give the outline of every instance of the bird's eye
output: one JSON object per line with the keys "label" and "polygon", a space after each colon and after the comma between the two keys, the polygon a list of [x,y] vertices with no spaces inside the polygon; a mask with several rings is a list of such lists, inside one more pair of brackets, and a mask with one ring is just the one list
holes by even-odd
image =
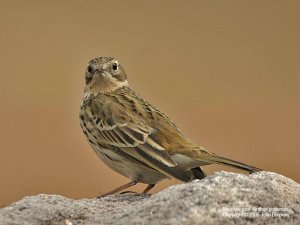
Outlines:
{"label": "bird's eye", "polygon": [[116,71],[120,68],[119,67],[118,63],[113,63],[112,65],[112,69],[115,71]]}
{"label": "bird's eye", "polygon": [[93,67],[92,66],[88,66],[87,71],[88,73],[92,73],[93,71]]}

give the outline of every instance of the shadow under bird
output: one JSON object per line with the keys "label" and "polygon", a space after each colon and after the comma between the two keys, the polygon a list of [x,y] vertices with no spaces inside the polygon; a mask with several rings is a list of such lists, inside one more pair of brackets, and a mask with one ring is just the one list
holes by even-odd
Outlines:
{"label": "shadow under bird", "polygon": [[128,84],[126,73],[118,60],[110,57],[99,57],[91,60],[88,65],[85,74],[85,83],[84,94],[80,108],[80,123],[83,131],[93,149],[103,162],[113,170],[129,178],[132,181],[101,196],[115,193],[123,190],[138,183],[143,183],[148,184],[147,188],[142,193],[147,193],[159,181],[166,178],[174,178],[184,182],[188,182],[194,179],[201,179],[206,176],[204,171],[199,167],[210,164],[220,164],[238,168],[244,170],[251,172],[249,173],[260,171],[258,168],[214,154],[193,142],[183,134],[171,119],[137,94]]}

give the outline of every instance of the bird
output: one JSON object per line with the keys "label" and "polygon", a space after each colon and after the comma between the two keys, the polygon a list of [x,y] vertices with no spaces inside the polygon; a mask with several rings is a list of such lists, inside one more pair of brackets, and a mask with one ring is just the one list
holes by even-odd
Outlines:
{"label": "bird", "polygon": [[262,170],[250,165],[217,155],[200,146],[186,137],[183,133],[170,118],[139,95],[129,86],[126,73],[119,60],[112,57],[98,57],[91,60],[86,67],[84,92],[80,106],[80,125],[90,145],[100,159],[109,167],[116,172],[130,179],[129,182],[111,191],[100,196],[101,197],[117,193],[126,189],[139,183],[148,184],[143,193],[147,193],[160,181],[167,178],[174,178],[183,182],[189,182],[195,179],[202,179],[207,176],[201,166],[212,164],[219,164],[233,167],[253,173]]}

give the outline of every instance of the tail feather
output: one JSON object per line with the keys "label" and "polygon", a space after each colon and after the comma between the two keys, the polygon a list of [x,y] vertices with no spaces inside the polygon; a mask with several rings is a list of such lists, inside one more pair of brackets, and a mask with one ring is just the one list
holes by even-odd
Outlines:
{"label": "tail feather", "polygon": [[185,151],[184,154],[185,154],[190,157],[191,157],[196,160],[207,163],[208,164],[219,164],[229,166],[243,170],[245,170],[251,173],[262,171],[262,169],[237,161],[223,157],[213,153],[208,152],[206,149],[199,147],[198,147],[193,150],[195,151]]}
{"label": "tail feather", "polygon": [[240,162],[230,159],[219,156],[215,156],[211,158],[214,163],[222,164],[228,166],[234,167],[240,169],[245,170],[251,173],[253,173],[258,172],[263,170],[256,167]]}
{"label": "tail feather", "polygon": [[203,179],[207,176],[206,174],[201,167],[195,167],[197,168],[192,168],[191,171],[193,175],[194,180],[195,179],[199,179],[199,180]]}
{"label": "tail feather", "polygon": [[229,159],[224,157],[211,155],[211,156],[207,158],[211,163],[215,163],[220,164],[237,168],[243,170],[245,170],[251,173],[262,171],[263,170],[256,167],[249,165],[246,164],[241,162]]}

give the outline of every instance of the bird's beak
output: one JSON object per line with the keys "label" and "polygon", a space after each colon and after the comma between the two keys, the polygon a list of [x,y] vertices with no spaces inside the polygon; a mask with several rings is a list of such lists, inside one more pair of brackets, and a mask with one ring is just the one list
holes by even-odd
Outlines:
{"label": "bird's beak", "polygon": [[96,74],[99,76],[105,77],[105,75],[104,70],[103,70],[99,68],[97,69],[96,70]]}
{"label": "bird's beak", "polygon": [[100,68],[98,68],[97,67],[96,72],[101,73],[104,71]]}

